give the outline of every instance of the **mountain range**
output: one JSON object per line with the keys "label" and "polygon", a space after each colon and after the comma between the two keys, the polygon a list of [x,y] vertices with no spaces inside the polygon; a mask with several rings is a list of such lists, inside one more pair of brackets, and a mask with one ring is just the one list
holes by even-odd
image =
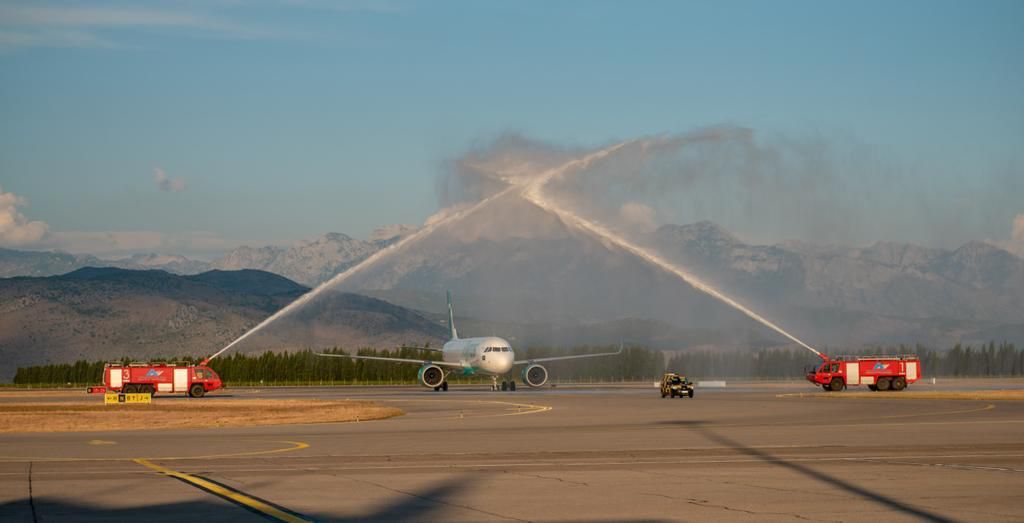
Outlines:
{"label": "mountain range", "polygon": [[[585,234],[519,200],[492,205],[489,218],[448,225],[383,257],[335,290],[377,299],[423,318],[434,327],[443,320],[445,290],[453,290],[466,334],[506,334],[520,344],[606,344],[621,337],[660,348],[707,346],[747,347],[789,343],[786,339],[669,274],[603,240]],[[653,231],[630,236],[631,240],[672,261],[818,348],[921,342],[937,348],[992,339],[1024,342],[1024,260],[989,243],[971,242],[951,250],[883,242],[860,248],[794,242],[760,245],[746,243],[713,222],[664,226]],[[215,269],[258,269],[313,287],[417,230],[409,226],[397,226],[362,241],[337,232],[287,247],[241,247],[210,263],[174,256],[140,255],[110,262],[71,254],[0,250],[0,276],[60,274],[85,265],[107,265],[137,269],[159,268],[185,275]],[[337,321],[337,315],[318,316],[326,307],[315,306],[272,329],[305,333],[294,340],[325,340],[307,333],[323,331],[318,321]],[[259,316],[258,309],[238,314],[244,324]],[[383,340],[350,332],[343,339]],[[357,322],[353,329],[365,333],[369,325]],[[421,336],[432,331],[411,329],[404,332]],[[340,324],[327,330],[340,336]],[[439,341],[445,333],[433,331]]]}
{"label": "mountain range", "polygon": [[252,247],[243,246],[230,250],[223,256],[211,262],[191,259],[184,256],[149,253],[135,254],[127,258],[103,259],[92,255],[50,251],[23,251],[0,248],[0,277],[60,275],[83,267],[112,267],[139,270],[157,269],[176,274],[189,275],[217,269],[222,270],[252,269],[268,271],[288,278],[303,285],[315,286],[416,229],[408,225],[396,225],[375,230],[368,240],[361,240],[339,233],[328,233],[316,239],[297,242],[289,247],[271,246]]}
{"label": "mountain range", "polygon": [[[17,367],[38,364],[128,357],[140,360],[188,355],[207,356],[310,289],[283,277],[263,271],[250,270],[228,271],[215,270],[189,276],[176,275],[160,270],[133,270],[89,267],[58,276],[0,278],[0,381],[9,381]],[[391,347],[403,344],[439,343],[447,332],[443,326],[406,309],[372,298],[349,293],[329,292],[314,305],[284,319],[247,341],[241,350],[252,351],[342,346],[347,348]]]}

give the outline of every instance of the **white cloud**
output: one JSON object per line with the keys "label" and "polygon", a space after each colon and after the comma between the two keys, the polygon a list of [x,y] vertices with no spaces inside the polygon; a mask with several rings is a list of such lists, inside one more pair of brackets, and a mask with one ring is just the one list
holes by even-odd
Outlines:
{"label": "white cloud", "polygon": [[1012,223],[1011,236],[1010,241],[1005,243],[1003,247],[1019,256],[1024,257],[1024,213],[1016,215]]}
{"label": "white cloud", "polygon": [[[46,222],[29,220],[19,209],[28,204],[24,198],[13,193],[5,192],[0,187],[0,247],[39,250],[59,250],[79,254],[90,254],[102,257],[114,257],[153,252],[184,255],[197,258],[216,258],[225,251],[248,242],[228,239],[210,231],[165,232],[141,230],[115,231],[52,231]],[[184,190],[184,181],[168,179],[164,177],[156,179],[159,186],[161,180],[170,186],[169,190]],[[259,240],[249,240],[248,243],[263,243]]]}
{"label": "white cloud", "polygon": [[1010,239],[1005,241],[991,240],[985,240],[989,243],[1006,250],[1018,256],[1024,258],[1024,212],[1016,215],[1012,221]]}
{"label": "white cloud", "polygon": [[184,179],[180,178],[171,178],[167,176],[164,170],[160,168],[156,168],[154,171],[154,180],[159,190],[166,192],[180,192],[186,190],[186,183]]}
{"label": "white cloud", "polygon": [[116,43],[100,35],[105,31],[149,29],[176,30],[190,36],[251,39],[281,36],[271,31],[222,20],[199,11],[169,10],[118,6],[29,4],[25,5],[0,5],[0,49],[22,47],[117,47]]}
{"label": "white cloud", "polygon": [[43,240],[48,234],[48,225],[41,221],[30,221],[19,211],[18,207],[27,205],[27,200],[12,193],[5,193],[0,187],[0,246],[24,246],[34,244]]}
{"label": "white cloud", "polygon": [[343,12],[391,14],[401,13],[406,10],[404,4],[390,0],[282,0],[274,3],[289,7],[301,7],[316,10]]}

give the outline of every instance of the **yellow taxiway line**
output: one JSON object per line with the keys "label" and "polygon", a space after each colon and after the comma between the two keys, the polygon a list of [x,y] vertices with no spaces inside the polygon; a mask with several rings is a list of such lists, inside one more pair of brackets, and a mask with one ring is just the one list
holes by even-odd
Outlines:
{"label": "yellow taxiway line", "polygon": [[440,419],[484,418],[523,415],[547,412],[553,410],[553,406],[535,404],[519,403],[495,400],[455,399],[374,399],[373,401],[382,403],[389,402],[397,403],[410,402],[430,402],[461,403],[481,405],[488,404],[505,406],[510,409],[515,408],[516,412],[509,412],[493,414],[467,415],[460,414],[460,415],[447,416]]}
{"label": "yellow taxiway line", "polygon": [[276,520],[288,523],[307,523],[314,520],[303,517],[237,491],[208,480],[161,466],[142,458],[138,458],[133,461],[164,475],[186,482],[220,497],[240,505]]}

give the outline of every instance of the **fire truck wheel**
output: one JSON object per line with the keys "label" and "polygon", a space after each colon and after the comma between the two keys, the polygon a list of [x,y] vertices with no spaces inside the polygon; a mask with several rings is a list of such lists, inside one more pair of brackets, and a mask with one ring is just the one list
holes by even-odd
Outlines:
{"label": "fire truck wheel", "polygon": [[832,391],[842,391],[844,387],[844,384],[841,378],[833,378],[831,381],[830,387]]}
{"label": "fire truck wheel", "polygon": [[193,384],[189,391],[189,396],[196,398],[200,398],[204,396],[205,390],[201,384]]}
{"label": "fire truck wheel", "polygon": [[892,380],[892,385],[891,383],[892,390],[897,391],[901,391],[906,388],[906,383],[905,378],[901,377],[897,377]]}
{"label": "fire truck wheel", "polygon": [[879,391],[886,391],[890,389],[890,385],[891,383],[889,378],[879,378],[876,386]]}

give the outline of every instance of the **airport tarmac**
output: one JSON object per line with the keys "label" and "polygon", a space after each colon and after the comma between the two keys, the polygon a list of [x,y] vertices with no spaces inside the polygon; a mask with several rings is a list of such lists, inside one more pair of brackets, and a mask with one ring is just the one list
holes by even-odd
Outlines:
{"label": "airport tarmac", "polygon": [[[797,382],[698,390],[695,399],[661,399],[655,387],[563,387],[502,393],[457,384],[446,394],[415,387],[230,389],[199,401],[217,401],[219,397],[356,399],[377,401],[406,410],[405,416],[373,422],[163,431],[0,434],[0,521],[145,521],[346,520],[577,520],[756,520],[885,521],[912,520],[1019,521],[1024,513],[1024,401],[986,401],[903,399],[834,399],[786,395],[815,390]],[[157,398],[161,401],[188,401],[183,398]]]}

